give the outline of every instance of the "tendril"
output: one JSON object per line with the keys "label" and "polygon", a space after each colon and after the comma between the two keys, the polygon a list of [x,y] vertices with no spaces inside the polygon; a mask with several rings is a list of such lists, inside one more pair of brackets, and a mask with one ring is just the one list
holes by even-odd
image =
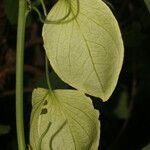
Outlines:
{"label": "tendril", "polygon": [[[40,22],[47,24],[62,24],[67,23],[75,19],[77,16],[79,12],[79,0],[76,0],[77,4],[77,12],[74,14],[72,9],[71,0],[66,0],[66,2],[68,6],[68,11],[65,16],[57,20],[49,20],[45,17],[47,17],[47,13],[45,5],[43,1],[44,0],[38,0],[38,3],[36,7],[36,3],[31,3],[31,0],[27,0],[28,6],[28,10],[27,14],[28,16],[29,12],[33,11],[32,10],[36,12],[39,18]],[[44,11],[44,16],[42,16],[40,11],[39,11],[37,7],[40,3],[42,5],[43,13]],[[68,18],[71,13],[73,14],[73,17],[67,20],[64,19]]]}
{"label": "tendril", "polygon": [[[80,5],[79,0],[76,0],[77,7],[77,11],[76,14],[73,13],[71,5],[71,0],[67,0],[67,2],[69,6],[69,11],[68,12],[64,17],[60,19],[55,21],[51,21],[46,19],[44,23],[51,24],[64,24],[69,22],[73,20],[78,16],[79,12],[79,10],[80,6],[78,5]],[[73,17],[71,19],[65,20],[70,14],[72,11]]]}

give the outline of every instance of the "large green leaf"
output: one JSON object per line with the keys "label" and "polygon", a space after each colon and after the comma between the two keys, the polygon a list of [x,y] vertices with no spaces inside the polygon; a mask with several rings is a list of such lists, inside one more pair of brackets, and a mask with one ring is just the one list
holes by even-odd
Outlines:
{"label": "large green leaf", "polygon": [[30,140],[31,149],[38,150],[38,149],[43,150],[88,150],[94,150],[98,149],[100,130],[100,124],[98,119],[99,115],[99,111],[95,110],[90,99],[78,91],[74,90],[54,90],[53,94],[49,95],[47,90],[39,88],[39,89],[34,90],[32,97],[32,103],[33,107],[31,117]]}
{"label": "large green leaf", "polygon": [[[48,57],[52,66],[55,71],[61,78],[61,79],[77,89],[83,92],[100,98],[106,100],[110,97],[117,83],[118,77],[122,66],[123,58],[123,43],[118,24],[114,16],[108,7],[103,1],[99,0],[68,0],[71,4],[71,11],[69,16],[64,20],[56,24],[49,24],[45,23],[43,29],[43,37],[45,50]],[[67,15],[70,7],[66,0],[59,0],[55,5],[48,15],[47,20],[51,20],[55,21],[60,19]]]}

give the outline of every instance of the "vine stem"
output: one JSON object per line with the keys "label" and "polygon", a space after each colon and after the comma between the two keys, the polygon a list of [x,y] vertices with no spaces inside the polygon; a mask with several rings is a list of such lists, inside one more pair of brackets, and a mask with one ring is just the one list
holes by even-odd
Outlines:
{"label": "vine stem", "polygon": [[16,62],[16,124],[17,132],[18,146],[18,150],[25,150],[26,148],[24,132],[24,126],[23,103],[23,73],[24,55],[24,46],[25,34],[25,30],[26,16],[27,2],[24,0],[19,0],[19,4],[18,19],[17,37],[17,45]]}
{"label": "vine stem", "polygon": [[[52,89],[49,77],[49,69],[48,64],[49,66],[49,61],[46,54],[45,55],[45,65],[46,75],[46,79],[48,87],[49,94],[52,95],[53,95]],[[44,0],[40,0],[40,2],[42,6],[44,12],[45,18],[47,15],[47,13],[45,5],[43,1]]]}
{"label": "vine stem", "polygon": [[52,94],[52,89],[49,77],[49,71],[48,66],[49,62],[47,57],[45,53],[45,64],[46,76],[46,80],[49,92],[49,94]]}

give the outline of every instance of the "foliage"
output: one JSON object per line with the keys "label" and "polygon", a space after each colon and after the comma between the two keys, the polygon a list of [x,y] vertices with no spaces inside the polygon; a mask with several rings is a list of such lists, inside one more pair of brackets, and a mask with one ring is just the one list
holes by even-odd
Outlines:
{"label": "foliage", "polygon": [[[102,1],[92,0],[84,0],[77,2],[76,0],[72,0],[70,6],[72,8],[70,14],[66,19],[61,22],[57,24],[44,24],[43,31],[44,46],[46,50],[47,55],[53,68],[60,77],[67,83],[79,90],[90,95],[98,97],[105,101],[109,98],[113,91],[116,85],[121,68],[123,59],[123,44],[118,25],[113,15],[107,6]],[[66,15],[69,10],[68,6],[65,0],[59,0],[57,4],[53,8],[48,15],[47,20],[58,20],[62,18]],[[73,18],[76,13],[77,17]]]}
{"label": "foliage", "polygon": [[[109,101],[104,103],[98,98],[91,97],[95,108],[100,110],[101,129],[100,148],[102,150],[141,150],[149,143],[150,135],[150,118],[148,115],[150,112],[149,105],[150,107],[150,91],[149,93],[150,85],[150,72],[149,67],[150,63],[149,59],[150,53],[149,49],[150,45],[150,15],[146,5],[145,4],[146,1],[140,0],[133,1],[111,0],[106,2],[117,19],[119,23],[124,41],[125,49],[125,56],[123,68],[116,88]],[[0,57],[0,124],[4,125],[8,124],[11,129],[9,133],[0,136],[0,149],[7,150],[17,150],[15,118],[15,91],[14,93],[15,85],[15,63],[16,45],[15,47],[16,39],[16,27],[17,23],[13,24],[10,20],[8,14],[6,14],[6,5],[10,5],[8,10],[10,15],[13,15],[12,1],[8,0],[2,0],[0,4],[0,52],[1,50]],[[34,87],[42,87],[47,88],[47,84],[45,80],[44,69],[44,51],[42,46],[41,29],[43,25],[39,21],[37,14],[34,11],[29,16],[33,16],[33,21],[26,28],[24,76],[24,111],[26,142],[29,143],[29,123],[31,108],[31,93]],[[73,89],[68,85],[63,83],[59,77],[53,77],[53,72],[50,67],[50,81],[51,79],[53,89]],[[44,0],[48,11],[49,11],[57,0]],[[41,10],[41,6],[38,5],[38,9]],[[35,0],[31,1],[34,2],[38,2]]]}
{"label": "foliage", "polygon": [[32,106],[33,104],[31,119],[31,125],[30,138],[31,148],[36,150],[41,149],[45,150],[54,149],[68,150],[73,149],[83,150],[84,149],[89,149],[93,150],[98,148],[99,139],[100,127],[98,119],[99,115],[99,112],[93,108],[91,100],[87,97],[81,93],[75,90],[57,90],[53,91],[52,95],[49,95],[47,89],[37,89],[33,91],[32,102]]}
{"label": "foliage", "polygon": [[[32,110],[30,134],[30,139],[31,148],[36,149],[77,149],[81,150],[86,149],[98,149],[99,137],[99,129],[98,117],[92,109],[84,102],[89,99],[84,96],[80,95],[80,92],[87,93],[87,94],[101,98],[105,101],[110,97],[116,85],[122,65],[123,57],[123,44],[119,28],[114,16],[106,5],[102,1],[98,2],[97,0],[88,1],[82,0],[73,0],[71,1],[59,0],[55,5],[48,15],[46,19],[49,23],[45,22],[43,29],[43,37],[45,50],[52,66],[61,79],[72,86],[78,89],[79,91],[70,91],[66,90],[62,91],[61,90],[52,92],[51,91],[47,91],[51,96],[45,96],[47,93],[39,89],[33,93],[32,106],[33,106]],[[46,102],[48,106],[43,105]]]}

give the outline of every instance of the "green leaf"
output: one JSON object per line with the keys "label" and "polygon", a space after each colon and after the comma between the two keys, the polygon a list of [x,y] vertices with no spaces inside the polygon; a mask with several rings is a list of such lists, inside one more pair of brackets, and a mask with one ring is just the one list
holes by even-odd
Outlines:
{"label": "green leaf", "polygon": [[6,134],[8,134],[10,130],[10,126],[6,125],[0,125],[0,136]]}
{"label": "green leaf", "polygon": [[150,144],[147,145],[147,146],[142,149],[143,150],[150,150]]}
{"label": "green leaf", "polygon": [[[122,66],[123,58],[123,43],[118,24],[114,16],[108,7],[103,1],[99,0],[71,0],[71,11],[69,17],[62,21],[56,24],[49,24],[45,23],[43,29],[43,35],[44,45],[46,53],[55,72],[59,75],[62,80],[79,90],[83,92],[100,98],[106,100],[110,97],[117,83],[118,77]],[[69,8],[68,4],[66,0],[59,0],[55,5],[48,15],[47,19],[52,21],[58,20],[62,18],[68,14]],[[79,2],[79,4],[76,3]]]}
{"label": "green leaf", "polygon": [[150,13],[150,0],[144,0],[145,3]]}
{"label": "green leaf", "polygon": [[95,110],[90,99],[78,91],[74,90],[54,90],[53,95],[49,95],[47,90],[39,88],[34,91],[32,97],[32,103],[33,107],[31,116],[30,141],[30,145],[32,149],[37,150],[76,150],[94,150],[98,149],[99,138],[100,132],[100,124],[98,119],[99,115],[99,111]]}

